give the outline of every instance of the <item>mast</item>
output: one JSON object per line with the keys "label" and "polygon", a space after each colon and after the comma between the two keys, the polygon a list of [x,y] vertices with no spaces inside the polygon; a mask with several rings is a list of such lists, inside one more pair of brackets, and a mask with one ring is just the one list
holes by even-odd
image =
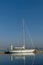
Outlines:
{"label": "mast", "polygon": [[24,19],[23,20],[23,46],[25,50],[25,30]]}

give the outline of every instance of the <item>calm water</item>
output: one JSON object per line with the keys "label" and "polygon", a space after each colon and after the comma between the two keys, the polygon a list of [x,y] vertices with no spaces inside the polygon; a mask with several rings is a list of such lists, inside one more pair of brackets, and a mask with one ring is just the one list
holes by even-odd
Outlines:
{"label": "calm water", "polygon": [[11,55],[7,54],[9,55],[5,54],[1,55],[0,53],[0,65],[43,65],[43,54],[36,54],[23,56],[24,55],[18,56]]}

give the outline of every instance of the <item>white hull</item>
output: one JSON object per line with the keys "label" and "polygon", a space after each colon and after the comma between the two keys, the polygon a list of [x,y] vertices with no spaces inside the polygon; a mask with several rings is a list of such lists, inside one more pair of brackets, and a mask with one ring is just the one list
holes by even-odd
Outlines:
{"label": "white hull", "polygon": [[9,52],[14,53],[32,53],[36,50],[34,49],[24,49],[26,50],[22,49],[24,50],[12,50]]}
{"label": "white hull", "polygon": [[11,54],[11,56],[25,56],[29,55],[30,56],[34,56],[36,54],[32,53],[14,53],[16,54]]}

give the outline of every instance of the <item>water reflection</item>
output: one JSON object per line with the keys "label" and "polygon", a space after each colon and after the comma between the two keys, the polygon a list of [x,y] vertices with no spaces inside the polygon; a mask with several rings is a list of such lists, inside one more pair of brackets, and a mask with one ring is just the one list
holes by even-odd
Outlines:
{"label": "water reflection", "polygon": [[22,65],[25,65],[26,61],[26,57],[27,58],[30,60],[28,61],[30,64],[30,61],[32,65],[34,64],[35,56],[35,54],[33,53],[17,53],[19,54],[16,53],[14,54],[10,54],[10,61],[13,61],[18,59],[18,60],[22,59],[24,62],[24,64]]}
{"label": "water reflection", "polygon": [[25,54],[24,53],[22,54],[0,54],[0,65],[43,65],[43,54],[41,53],[37,53],[39,54],[35,53],[37,54],[31,53],[27,54],[29,53]]}

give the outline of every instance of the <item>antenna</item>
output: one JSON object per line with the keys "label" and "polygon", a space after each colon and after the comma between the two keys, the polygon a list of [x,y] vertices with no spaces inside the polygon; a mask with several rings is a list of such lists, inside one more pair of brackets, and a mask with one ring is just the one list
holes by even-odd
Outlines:
{"label": "antenna", "polygon": [[25,29],[24,22],[24,18],[23,21],[23,42],[24,46],[23,46],[25,50]]}

